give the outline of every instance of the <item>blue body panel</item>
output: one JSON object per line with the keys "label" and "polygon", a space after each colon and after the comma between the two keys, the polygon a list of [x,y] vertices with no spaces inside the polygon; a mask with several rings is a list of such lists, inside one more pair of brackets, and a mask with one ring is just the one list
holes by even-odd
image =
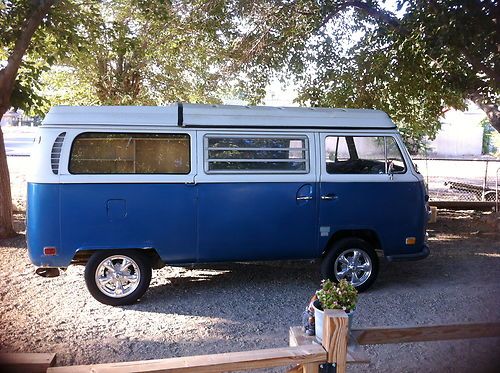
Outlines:
{"label": "blue body panel", "polygon": [[74,250],[61,251],[57,257],[43,255],[43,248],[48,246],[61,247],[60,233],[59,184],[38,184],[28,183],[27,198],[27,212],[26,216],[28,253],[31,261],[37,266],[57,266],[61,263],[69,263],[74,255]]}
{"label": "blue body panel", "polygon": [[[200,262],[316,258],[324,251],[331,236],[340,230],[367,229],[375,232],[386,255],[397,254],[409,254],[421,251],[424,244],[426,217],[423,184],[416,182],[333,183],[205,183],[201,184],[147,183],[125,184],[28,184],[28,247],[31,260],[37,266],[67,267],[78,250],[141,248],[154,248],[165,262],[170,264]],[[58,256],[43,256],[42,249],[46,246],[57,246]],[[320,200],[319,194],[334,193],[337,198],[331,201]],[[417,245],[405,247],[405,237],[417,237]],[[330,227],[329,235],[320,235],[320,227]]]}
{"label": "blue body panel", "polygon": [[169,263],[196,261],[196,187],[184,184],[29,184],[28,200],[37,200],[37,194],[54,194],[53,190],[59,191],[60,197],[52,199],[50,211],[40,209],[40,203],[28,207],[30,219],[28,233],[30,254],[35,265],[42,265],[40,257],[42,248],[48,245],[49,231],[57,230],[57,237],[61,236],[58,248],[58,256],[45,257],[44,261],[54,266],[68,266],[77,250],[95,249],[142,248],[156,248],[162,259]]}
{"label": "blue body panel", "polygon": [[[198,184],[199,192],[199,262],[218,261],[237,261],[310,258],[319,256],[317,241],[317,200],[314,196],[317,192],[312,184],[302,183],[254,183]],[[312,200],[297,200],[297,197],[308,197]]]}
{"label": "blue body panel", "polygon": [[[385,255],[398,254],[409,254],[422,251],[424,245],[427,216],[425,204],[425,187],[420,181],[406,182],[387,181],[389,182],[337,183],[330,182],[322,183],[320,187],[322,195],[330,194],[335,198],[330,201],[323,201],[320,210],[320,226],[331,226],[332,233],[344,230],[358,230],[363,229],[373,231],[378,238]],[[407,246],[405,242],[407,237],[416,237],[416,245]],[[325,247],[330,236],[320,239],[320,246]]]}

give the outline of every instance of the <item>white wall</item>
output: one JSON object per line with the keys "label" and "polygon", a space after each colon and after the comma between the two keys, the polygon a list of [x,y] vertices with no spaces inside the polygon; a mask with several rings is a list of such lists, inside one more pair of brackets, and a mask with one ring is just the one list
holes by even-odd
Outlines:
{"label": "white wall", "polygon": [[482,152],[483,129],[480,123],[486,116],[483,111],[479,109],[476,105],[470,104],[467,111],[463,112],[455,110],[451,110],[446,113],[442,121],[442,127],[435,140],[430,143],[431,151],[430,153],[436,156],[460,157],[463,156],[480,156]]}

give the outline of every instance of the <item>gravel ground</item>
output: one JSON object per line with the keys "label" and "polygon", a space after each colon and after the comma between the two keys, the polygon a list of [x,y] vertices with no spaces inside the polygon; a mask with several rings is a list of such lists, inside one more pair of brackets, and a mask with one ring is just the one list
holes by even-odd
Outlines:
{"label": "gravel ground", "polygon": [[[82,267],[71,267],[60,277],[49,279],[36,276],[27,256],[24,232],[24,215],[18,214],[15,227],[22,233],[17,238],[0,241],[0,268],[2,272],[0,292],[0,352],[57,352],[58,365],[84,364],[161,358],[288,346],[288,327],[300,324],[300,316],[305,304],[319,284],[318,263],[284,262],[212,265],[201,268],[167,267],[154,272],[151,287],[139,303],[124,307],[105,306],[94,300],[85,288]],[[439,221],[430,227],[432,254],[426,260],[418,262],[383,264],[379,278],[372,289],[360,295],[354,327],[420,325],[471,322],[500,321],[500,247],[492,216],[484,213],[440,211]],[[371,360],[370,365],[350,365],[348,372],[463,372],[493,372],[500,364],[500,338],[487,338],[472,340],[365,346]]]}
{"label": "gravel ground", "polygon": [[[83,267],[71,267],[58,278],[47,279],[36,276],[27,256],[25,238],[24,215],[16,214],[16,229],[21,233],[17,238],[0,241],[0,352],[57,352],[58,365],[84,364],[161,358],[288,346],[288,327],[300,324],[301,313],[320,282],[318,263],[288,262],[213,265],[200,268],[167,267],[154,272],[151,287],[139,304],[123,307],[105,306],[94,300],[87,291],[83,279]],[[379,278],[371,289],[360,296],[354,327],[421,325],[449,323],[500,321],[500,247],[498,230],[493,215],[485,213],[440,211],[438,223],[430,225],[431,257],[419,262],[382,264]],[[348,372],[470,372],[500,371],[500,338],[370,346],[364,346],[371,359],[371,365],[349,365]],[[8,157],[15,205],[21,210],[25,208],[25,175],[29,157]]]}
{"label": "gravel ground", "polygon": [[30,162],[30,157],[22,156],[9,156],[7,158],[9,170],[11,185],[11,191],[14,210],[21,211],[26,211],[26,196],[27,192],[26,181],[27,173],[29,172]]}

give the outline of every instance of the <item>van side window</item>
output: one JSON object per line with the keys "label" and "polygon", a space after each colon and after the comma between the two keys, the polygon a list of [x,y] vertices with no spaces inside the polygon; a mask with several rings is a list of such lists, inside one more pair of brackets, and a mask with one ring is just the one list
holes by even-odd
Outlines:
{"label": "van side window", "polygon": [[205,172],[210,173],[309,173],[309,165],[308,140],[306,136],[267,136],[263,135],[243,136],[234,135],[226,136],[206,135],[204,139],[205,155]]}
{"label": "van side window", "polygon": [[120,133],[89,133],[79,134],[73,141],[69,164],[69,172],[73,174],[188,174],[190,170],[190,137],[186,134],[162,134]]}
{"label": "van side window", "polygon": [[326,160],[326,169],[329,174],[387,174],[392,163],[392,173],[402,173],[406,172],[406,167],[400,150],[394,138],[392,137],[370,136],[329,136],[325,138]]}

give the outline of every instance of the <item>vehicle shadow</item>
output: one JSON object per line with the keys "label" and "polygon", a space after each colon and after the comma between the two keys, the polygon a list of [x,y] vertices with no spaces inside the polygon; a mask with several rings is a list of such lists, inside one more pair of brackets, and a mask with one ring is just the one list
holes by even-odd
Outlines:
{"label": "vehicle shadow", "polygon": [[[253,312],[266,314],[287,308],[299,315],[320,284],[319,261],[313,263],[305,261],[296,262],[286,261],[280,262],[237,263],[215,264],[185,268],[179,273],[169,273],[162,270],[155,274],[157,281],[153,283],[141,302],[131,307],[139,311],[166,313],[174,313],[195,316],[222,317],[234,320],[243,320]],[[382,259],[378,279],[368,291],[360,294],[360,306],[364,299],[379,297],[403,298],[412,294],[419,297],[423,288],[436,291],[439,297],[447,298],[440,290],[444,285],[457,289],[474,284],[486,288],[497,285],[490,278],[500,278],[500,248],[497,244],[492,246],[489,235],[479,236],[472,235],[467,237],[462,236],[445,239],[438,236],[431,243],[431,255],[424,260],[411,262],[388,263]],[[244,303],[246,307],[240,307],[239,303]]]}
{"label": "vehicle shadow", "polygon": [[320,279],[318,264],[307,261],[293,262],[287,262],[251,263],[235,263],[197,266],[193,269],[182,268],[178,275],[173,276],[164,269],[153,275],[157,277],[167,274],[165,278],[155,280],[140,302],[123,308],[139,311],[161,313],[170,313],[191,316],[200,316],[233,320],[240,322],[247,319],[255,319],[255,315],[262,314],[264,319],[269,315],[279,310],[284,313],[283,318],[290,317],[289,313],[294,314],[291,319],[296,319],[300,324],[300,316],[308,300],[319,286]]}

